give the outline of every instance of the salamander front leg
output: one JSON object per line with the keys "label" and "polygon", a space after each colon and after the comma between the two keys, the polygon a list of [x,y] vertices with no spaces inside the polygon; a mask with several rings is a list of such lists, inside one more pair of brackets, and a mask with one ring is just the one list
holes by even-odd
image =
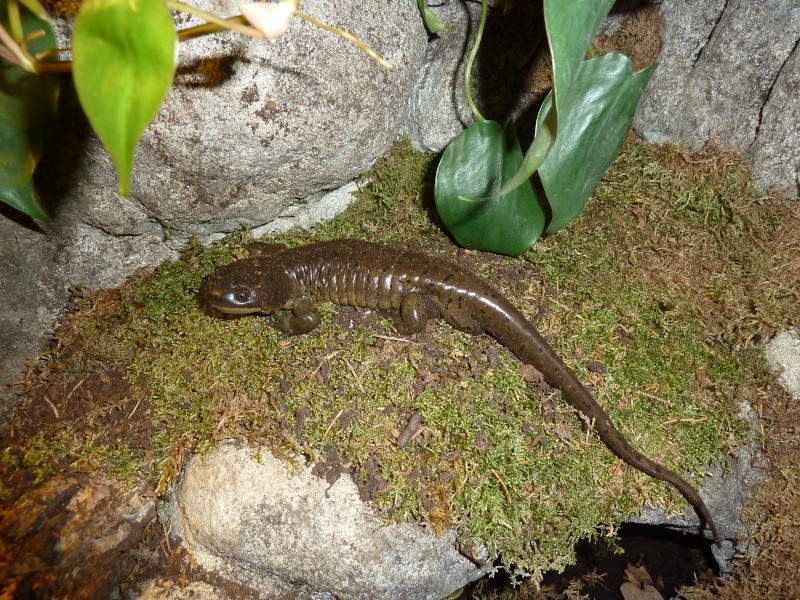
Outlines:
{"label": "salamander front leg", "polygon": [[318,326],[320,322],[320,316],[313,302],[308,298],[300,298],[291,310],[283,310],[273,314],[271,320],[273,326],[286,336],[291,336],[304,334],[309,332]]}
{"label": "salamander front leg", "polygon": [[261,256],[261,257],[268,256],[272,256],[286,250],[287,246],[285,244],[277,243],[270,243],[258,241],[249,243],[243,245],[243,248],[247,250],[250,257]]}

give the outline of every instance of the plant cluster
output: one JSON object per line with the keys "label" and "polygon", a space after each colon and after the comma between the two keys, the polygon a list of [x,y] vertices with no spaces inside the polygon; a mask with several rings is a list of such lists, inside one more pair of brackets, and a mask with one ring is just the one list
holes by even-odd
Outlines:
{"label": "plant cluster", "polygon": [[[553,234],[576,217],[613,161],[630,126],[639,99],[656,65],[634,73],[630,58],[616,51],[584,60],[592,40],[615,0],[572,2],[561,0],[544,0],[544,16],[553,69],[553,88],[539,108],[535,137],[524,156],[512,123],[503,128],[498,122],[484,119],[471,99],[470,70],[479,45],[487,14],[487,1],[483,0],[481,19],[476,40],[468,61],[465,82],[467,100],[477,120],[451,143],[444,152],[436,176],[436,205],[442,220],[460,244],[467,247],[517,256],[527,251],[543,233]],[[541,186],[534,185],[533,175],[537,173]]]}
{"label": "plant cluster", "polygon": [[[477,120],[451,143],[444,152],[436,175],[436,205],[443,222],[462,246],[512,255],[524,253],[544,233],[553,234],[576,217],[615,157],[629,127],[640,96],[655,65],[634,73],[630,59],[617,52],[585,59],[591,41],[612,6],[613,0],[582,1],[544,0],[544,16],[553,68],[553,88],[540,107],[534,140],[524,156],[512,124],[505,127],[480,115],[471,96],[470,74],[488,14],[488,0],[483,0],[479,31],[467,65],[465,84],[467,100]],[[174,76],[177,41],[224,30],[271,40],[284,34],[293,15],[351,40],[386,68],[391,66],[353,35],[322,23],[299,10],[299,0],[243,3],[241,15],[223,18],[176,0],[85,0],[75,18],[70,61],[59,60],[47,15],[38,0],[0,0],[0,127],[0,171],[6,184],[0,192],[0,200],[38,220],[48,219],[35,202],[32,174],[54,127],[59,84],[54,72],[71,70],[81,106],[114,161],[119,177],[119,194],[127,195],[136,145],[163,102]],[[417,0],[422,20],[432,35],[446,31],[446,27],[421,0]],[[181,10],[205,20],[204,24],[177,31],[169,10]]]}

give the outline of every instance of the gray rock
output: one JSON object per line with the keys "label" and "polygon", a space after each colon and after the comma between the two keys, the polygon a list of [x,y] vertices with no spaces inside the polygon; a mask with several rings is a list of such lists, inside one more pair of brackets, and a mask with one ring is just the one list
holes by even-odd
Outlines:
{"label": "gray rock", "polygon": [[779,334],[767,343],[765,347],[765,356],[767,364],[774,373],[782,386],[787,390],[794,400],[800,401],[800,335],[796,329],[790,329]]}
{"label": "gray rock", "polygon": [[174,521],[173,531],[179,534],[196,561],[203,567],[239,584],[267,590],[261,597],[275,597],[275,585],[295,585],[304,593],[328,594],[339,599],[371,599],[414,600],[442,598],[486,573],[488,566],[478,567],[456,551],[453,532],[439,537],[417,525],[387,523],[360,500],[357,488],[349,476],[344,475],[332,485],[312,474],[310,468],[291,469],[287,464],[274,458],[264,449],[228,443],[217,447],[207,458],[193,457],[184,472],[167,513]]}
{"label": "gray rock", "polygon": [[168,258],[177,258],[177,252],[164,243],[164,233],[154,231],[134,236],[110,236],[83,222],[69,218],[41,228],[24,226],[20,223],[0,216],[0,288],[3,300],[0,310],[0,425],[7,422],[6,414],[16,405],[15,390],[7,384],[20,378],[28,360],[34,360],[42,349],[50,342],[55,324],[68,305],[71,287],[78,286],[94,289],[112,287],[122,284],[129,275],[138,269],[155,265]]}
{"label": "gray rock", "polygon": [[268,223],[251,231],[253,237],[258,238],[265,235],[288,231],[294,227],[313,228],[317,223],[330,220],[338,214],[346,209],[353,199],[353,193],[357,191],[358,185],[353,181],[339,188],[323,195],[317,199],[302,202],[286,207],[283,212]]}
{"label": "gray rock", "polygon": [[648,142],[659,143],[673,142],[697,150],[711,143],[740,151],[754,167],[754,180],[761,189],[770,189],[795,198],[800,190],[800,124],[797,100],[800,96],[800,6],[795,0],[770,0],[762,2],[735,0],[664,0],[661,6],[663,44],[658,67],[643,97],[635,124],[636,131]]}
{"label": "gray rock", "polygon": [[[302,4],[304,12],[355,34],[395,66],[387,71],[345,39],[294,18],[286,35],[272,43],[225,32],[181,43],[175,81],[160,112],[141,138],[134,164],[131,193],[125,202],[117,196],[115,174],[108,157],[95,137],[70,140],[83,148],[79,173],[69,185],[69,206],[86,222],[113,235],[136,235],[165,228],[179,238],[191,234],[203,237],[243,226],[261,226],[281,214],[288,206],[313,199],[354,179],[388,148],[402,128],[406,103],[424,52],[426,37],[413,2],[373,3],[308,0]],[[193,5],[220,15],[236,14],[238,5],[227,0],[204,0]],[[178,16],[180,29],[199,23],[196,17]]]}
{"label": "gray rock", "polygon": [[750,424],[750,432],[749,439],[731,450],[727,458],[725,470],[715,466],[704,482],[703,488],[709,499],[709,508],[715,516],[724,539],[721,546],[712,546],[711,551],[723,573],[732,573],[734,566],[733,557],[741,557],[757,551],[748,531],[741,519],[741,512],[746,500],[752,496],[752,489],[755,484],[769,477],[769,462],[761,450],[759,435],[760,428],[758,415],[747,402],[741,402],[739,416]]}

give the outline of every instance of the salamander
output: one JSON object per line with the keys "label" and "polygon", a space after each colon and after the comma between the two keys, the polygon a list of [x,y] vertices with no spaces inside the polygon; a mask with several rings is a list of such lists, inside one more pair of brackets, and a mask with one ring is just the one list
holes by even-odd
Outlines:
{"label": "salamander", "polygon": [[218,311],[231,314],[263,313],[270,316],[273,325],[285,335],[305,334],[315,328],[321,321],[314,302],[327,301],[335,304],[388,311],[394,318],[399,333],[408,334],[423,331],[429,319],[440,318],[455,328],[471,334],[488,334],[509,350],[521,361],[537,368],[548,384],[561,390],[564,398],[587,418],[592,427],[611,451],[629,465],[676,488],[688,501],[719,544],[719,537],[714,521],[701,496],[685,479],[631,447],[593,396],[520,311],[485,281],[449,262],[413,252],[405,252],[389,246],[355,240],[335,240],[289,248],[279,245],[263,245],[257,254],[220,267],[207,279],[203,294],[205,301]]}

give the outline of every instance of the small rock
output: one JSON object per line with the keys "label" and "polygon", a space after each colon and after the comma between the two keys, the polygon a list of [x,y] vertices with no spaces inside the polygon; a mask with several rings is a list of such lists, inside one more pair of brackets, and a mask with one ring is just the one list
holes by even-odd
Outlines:
{"label": "small rock", "polygon": [[[485,574],[490,565],[477,566],[457,552],[454,532],[437,536],[419,526],[410,524],[389,524],[359,499],[359,493],[349,474],[344,474],[333,484],[314,476],[308,467],[298,470],[276,459],[264,449],[229,442],[218,447],[204,459],[198,456],[191,459],[165,513],[166,517],[174,520],[175,529],[198,564],[232,582],[261,590],[302,582],[302,593],[329,594],[339,599],[412,600],[442,598]],[[261,591],[262,597],[274,597]]]}
{"label": "small rock", "polygon": [[765,356],[767,364],[776,375],[781,384],[795,400],[800,400],[800,335],[797,330],[791,329],[779,334],[765,345]]}

